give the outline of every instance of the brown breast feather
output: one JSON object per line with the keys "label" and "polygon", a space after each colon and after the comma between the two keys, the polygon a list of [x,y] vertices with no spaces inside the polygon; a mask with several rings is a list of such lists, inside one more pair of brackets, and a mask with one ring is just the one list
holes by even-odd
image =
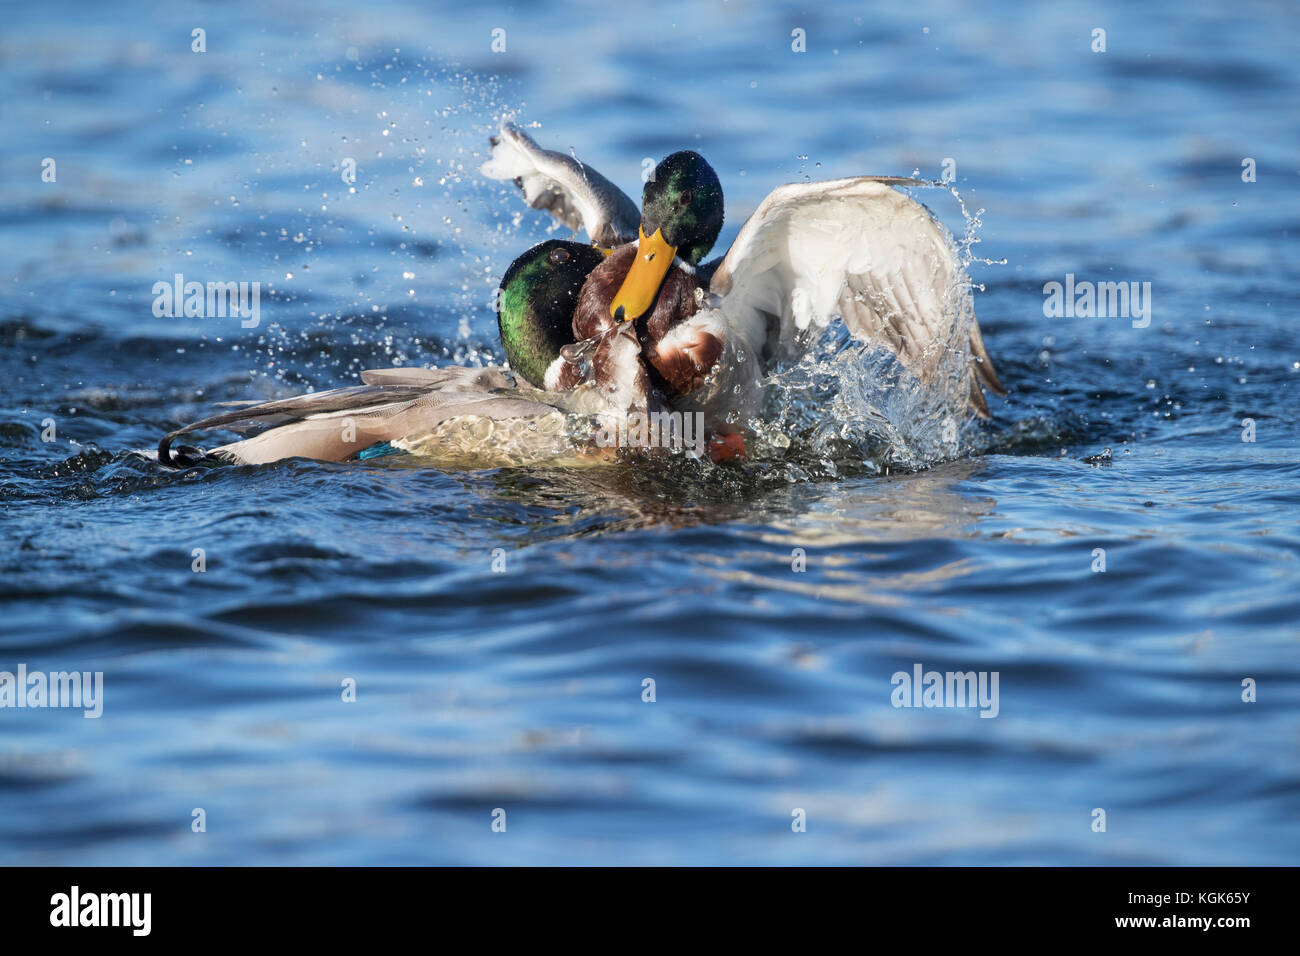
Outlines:
{"label": "brown breast feather", "polygon": [[[722,343],[712,334],[701,332],[671,346],[660,345],[673,328],[697,312],[699,305],[696,292],[700,287],[696,277],[675,266],[670,268],[649,311],[637,320],[637,332],[642,348],[642,355],[659,374],[672,393],[683,395],[699,387],[722,353]],[[626,276],[637,253],[636,245],[628,244],[617,249],[590,274],[580,293],[574,319],[574,332],[579,341],[611,328],[616,322],[610,314],[609,306]],[[596,377],[613,372],[600,366],[601,349],[594,358]]]}

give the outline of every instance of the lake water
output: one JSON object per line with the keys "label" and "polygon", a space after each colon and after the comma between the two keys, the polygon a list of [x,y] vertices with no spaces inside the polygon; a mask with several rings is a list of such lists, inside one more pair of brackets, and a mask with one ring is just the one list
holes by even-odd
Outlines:
{"label": "lake water", "polygon": [[[102,717],[55,709],[0,709],[0,863],[77,863],[1294,864],[1300,845],[1300,175],[1300,32],[1292,3],[1001,4],[982,14],[957,1],[896,5],[661,2],[629,8],[321,0],[212,6],[76,3],[11,7],[0,42],[6,136],[0,143],[0,670],[103,672]],[[863,466],[862,455],[699,468],[452,472],[394,459],[167,472],[138,451],[221,402],[353,384],[361,368],[500,361],[489,296],[511,259],[552,227],[505,186],[478,178],[488,135],[507,111],[634,192],[645,160],[688,146],[710,158],[728,193],[723,244],[777,183],[869,173],[940,178],[946,168],[979,226],[973,274],[984,337],[1010,392],[952,460],[914,471]],[[151,286],[173,277],[262,283],[261,322],[154,317]],[[973,708],[895,708],[891,676],[915,668],[998,674],[997,718]],[[1150,282],[1150,321],[1044,315],[1044,283]],[[938,189],[922,197],[958,235],[967,228],[956,201]]]}

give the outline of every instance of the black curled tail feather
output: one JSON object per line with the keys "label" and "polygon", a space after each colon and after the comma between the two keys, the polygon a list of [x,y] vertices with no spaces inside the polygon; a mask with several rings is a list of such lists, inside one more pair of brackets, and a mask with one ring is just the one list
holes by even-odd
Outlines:
{"label": "black curled tail feather", "polygon": [[171,449],[171,443],[178,437],[189,432],[187,427],[166,434],[160,441],[158,447],[158,461],[165,467],[174,469],[183,467],[183,463],[172,458]]}
{"label": "black curled tail feather", "polygon": [[189,467],[205,462],[213,461],[204,450],[192,445],[178,445],[173,453],[172,443],[176,438],[188,433],[193,426],[187,426],[167,434],[160,441],[158,447],[158,461],[166,468],[179,469]]}
{"label": "black curled tail feather", "polygon": [[158,445],[158,460],[163,466],[174,469],[188,467],[207,457],[203,450],[190,446],[181,445],[173,454],[172,444],[178,438],[191,432],[256,420],[274,412],[261,413],[260,410],[274,403],[221,414],[190,423],[163,436]]}

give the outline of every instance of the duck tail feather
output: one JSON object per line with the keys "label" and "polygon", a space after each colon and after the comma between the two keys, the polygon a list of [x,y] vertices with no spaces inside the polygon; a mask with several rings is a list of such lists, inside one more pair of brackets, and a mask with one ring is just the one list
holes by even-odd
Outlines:
{"label": "duck tail feather", "polygon": [[173,457],[172,446],[176,439],[192,432],[221,428],[241,431],[258,426],[276,426],[318,415],[358,410],[378,404],[411,400],[427,394],[427,387],[404,385],[364,385],[348,387],[242,407],[197,421],[168,433],[159,441],[158,454],[160,463],[169,468],[188,467],[185,456]]}

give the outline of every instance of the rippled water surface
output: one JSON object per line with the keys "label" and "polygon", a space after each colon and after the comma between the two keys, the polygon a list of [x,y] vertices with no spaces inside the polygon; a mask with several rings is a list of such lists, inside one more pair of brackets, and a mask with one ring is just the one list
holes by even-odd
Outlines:
{"label": "rippled water surface", "polygon": [[[1299,286],[1300,33],[1291,3],[1005,4],[978,15],[964,3],[786,5],[742,3],[547,6],[327,1],[184,7],[138,3],[11,7],[0,42],[6,135],[0,145],[0,669],[103,671],[104,712],[0,709],[0,863],[1295,863],[1300,845]],[[219,401],[277,397],[354,382],[361,368],[500,361],[489,295],[512,257],[552,228],[504,186],[478,178],[488,134],[508,111],[632,191],[644,161],[689,146],[712,160],[728,194],[723,243],[777,183],[868,173],[939,178],[949,158],[970,212],[983,208],[975,253],[976,311],[1009,394],[949,462],[888,475],[850,455],[744,466],[442,472],[401,458],[167,472],[139,451]],[[188,279],[262,282],[261,321],[154,318],[151,286],[179,272]],[[999,673],[999,711],[893,708],[891,674],[926,669]],[[1044,317],[1043,284],[1078,279],[1151,283],[1152,320]],[[967,228],[956,202],[940,191],[922,197],[959,236]],[[844,422],[804,422],[823,439]]]}

